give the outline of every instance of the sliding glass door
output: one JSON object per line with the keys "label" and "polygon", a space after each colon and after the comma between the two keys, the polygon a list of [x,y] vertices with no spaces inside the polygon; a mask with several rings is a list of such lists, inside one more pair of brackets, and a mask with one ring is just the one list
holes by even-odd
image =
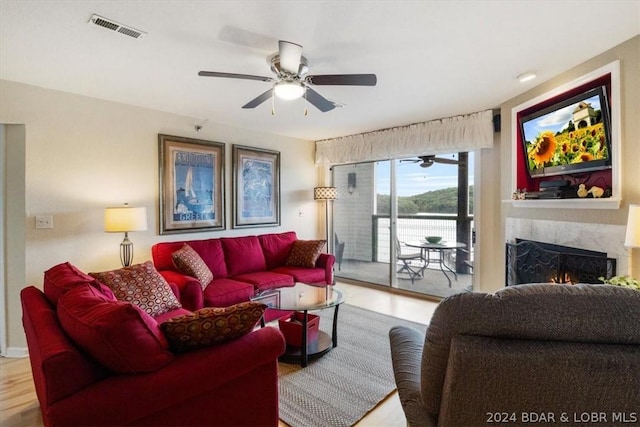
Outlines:
{"label": "sliding glass door", "polygon": [[333,185],[338,188],[338,199],[334,201],[333,213],[334,239],[344,244],[342,257],[335,270],[336,276],[371,283],[389,286],[389,261],[383,262],[379,260],[380,246],[388,247],[388,240],[380,242],[379,225],[376,218],[378,210],[378,201],[375,195],[379,193],[389,193],[390,183],[388,179],[380,179],[377,170],[389,161],[363,163],[339,166],[333,167]]}
{"label": "sliding glass door", "polygon": [[[336,277],[349,279],[442,297],[470,289],[472,257],[472,199],[473,181],[472,154],[456,153],[455,154],[335,166],[333,170],[333,181],[338,190],[338,200],[334,201],[333,219],[335,238],[343,246],[336,270]],[[439,236],[443,240],[431,248],[424,239],[428,236]]]}

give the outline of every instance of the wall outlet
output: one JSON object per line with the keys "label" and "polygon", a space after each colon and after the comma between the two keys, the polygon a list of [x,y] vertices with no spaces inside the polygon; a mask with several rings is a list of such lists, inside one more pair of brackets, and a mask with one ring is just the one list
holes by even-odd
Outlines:
{"label": "wall outlet", "polygon": [[53,227],[53,217],[51,216],[36,216],[35,227],[37,229],[52,229]]}

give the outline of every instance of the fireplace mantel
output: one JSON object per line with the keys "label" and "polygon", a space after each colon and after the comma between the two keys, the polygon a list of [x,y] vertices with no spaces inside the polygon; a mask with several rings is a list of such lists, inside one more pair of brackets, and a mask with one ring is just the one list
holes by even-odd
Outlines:
{"label": "fireplace mantel", "polygon": [[506,200],[505,203],[511,203],[513,207],[522,208],[554,208],[558,209],[562,208],[577,209],[619,209],[621,204],[621,199],[612,197],[611,198],[593,199],[571,199],[527,200]]}

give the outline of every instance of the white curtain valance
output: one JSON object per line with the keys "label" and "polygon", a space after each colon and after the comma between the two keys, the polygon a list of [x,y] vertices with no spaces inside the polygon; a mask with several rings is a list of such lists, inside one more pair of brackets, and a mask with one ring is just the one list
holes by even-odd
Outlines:
{"label": "white curtain valance", "polygon": [[332,165],[397,158],[460,152],[493,147],[493,112],[488,110],[463,116],[459,116],[360,134],[318,141],[316,143],[316,164]]}

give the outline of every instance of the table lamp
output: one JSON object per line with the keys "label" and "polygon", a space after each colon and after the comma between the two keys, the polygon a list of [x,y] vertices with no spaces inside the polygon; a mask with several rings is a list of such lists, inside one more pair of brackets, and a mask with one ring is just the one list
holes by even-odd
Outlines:
{"label": "table lamp", "polygon": [[[631,248],[640,248],[640,205],[636,204],[631,204],[629,207],[627,225],[624,246]],[[633,252],[631,254],[630,273],[637,276],[639,267]]]}
{"label": "table lamp", "polygon": [[629,206],[629,207],[625,241],[624,246],[634,248],[640,247],[640,205],[633,204]]}
{"label": "table lamp", "polygon": [[147,230],[147,216],[145,207],[130,207],[126,205],[123,207],[111,207],[105,209],[104,228],[105,232],[124,232],[124,239],[120,245],[120,256],[121,262],[124,267],[130,266],[133,260],[133,244],[128,237],[128,232],[135,231],[143,231]]}

